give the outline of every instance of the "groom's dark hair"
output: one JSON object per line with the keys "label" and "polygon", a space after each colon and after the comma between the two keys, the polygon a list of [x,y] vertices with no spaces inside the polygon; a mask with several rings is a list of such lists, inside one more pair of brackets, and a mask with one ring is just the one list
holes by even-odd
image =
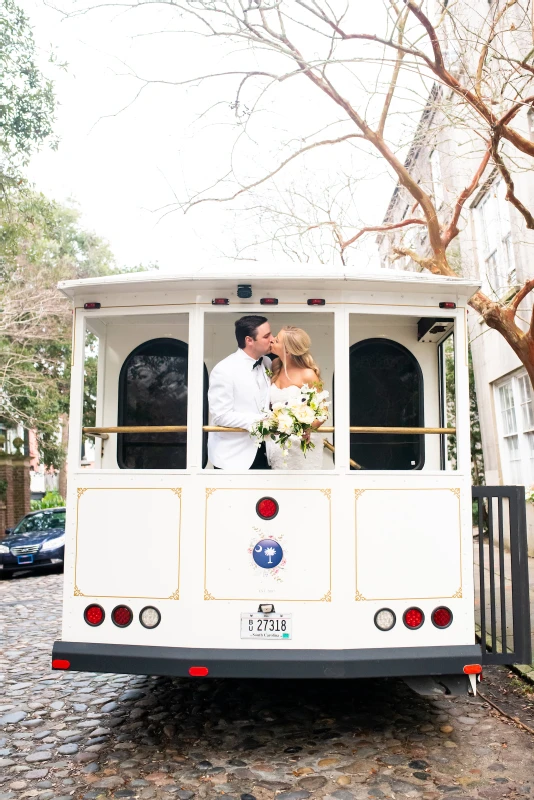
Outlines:
{"label": "groom's dark hair", "polygon": [[259,315],[248,315],[238,319],[235,323],[235,331],[238,347],[242,350],[246,345],[246,337],[249,336],[255,340],[257,330],[260,326],[268,321],[266,317]]}

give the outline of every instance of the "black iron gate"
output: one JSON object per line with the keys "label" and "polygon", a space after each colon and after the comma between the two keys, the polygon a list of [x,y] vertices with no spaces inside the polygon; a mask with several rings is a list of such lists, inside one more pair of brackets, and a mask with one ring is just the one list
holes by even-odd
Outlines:
{"label": "black iron gate", "polygon": [[521,486],[473,486],[474,513],[478,523],[478,532],[474,539],[475,579],[475,619],[483,655],[483,664],[530,664],[532,655],[531,635],[525,491]]}

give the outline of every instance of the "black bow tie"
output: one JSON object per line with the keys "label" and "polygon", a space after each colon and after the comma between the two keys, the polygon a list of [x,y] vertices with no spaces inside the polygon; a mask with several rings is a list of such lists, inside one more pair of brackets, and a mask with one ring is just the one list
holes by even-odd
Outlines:
{"label": "black bow tie", "polygon": [[263,357],[260,357],[253,365],[253,369],[257,368],[256,367],[261,365],[263,360]]}

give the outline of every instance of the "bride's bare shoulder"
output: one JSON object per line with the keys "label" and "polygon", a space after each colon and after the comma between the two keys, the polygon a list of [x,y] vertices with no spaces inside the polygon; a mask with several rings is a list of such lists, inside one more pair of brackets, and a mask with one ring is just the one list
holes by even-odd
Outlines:
{"label": "bride's bare shoulder", "polygon": [[300,371],[299,377],[301,380],[301,385],[307,384],[310,385],[318,383],[318,379],[316,374],[313,369],[305,368]]}

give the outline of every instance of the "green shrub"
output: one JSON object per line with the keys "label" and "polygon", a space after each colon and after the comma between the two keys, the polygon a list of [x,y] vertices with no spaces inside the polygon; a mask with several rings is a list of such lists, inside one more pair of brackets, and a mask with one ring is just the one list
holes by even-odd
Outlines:
{"label": "green shrub", "polygon": [[65,505],[65,501],[57,491],[48,491],[41,500],[31,500],[31,511],[63,506]]}

